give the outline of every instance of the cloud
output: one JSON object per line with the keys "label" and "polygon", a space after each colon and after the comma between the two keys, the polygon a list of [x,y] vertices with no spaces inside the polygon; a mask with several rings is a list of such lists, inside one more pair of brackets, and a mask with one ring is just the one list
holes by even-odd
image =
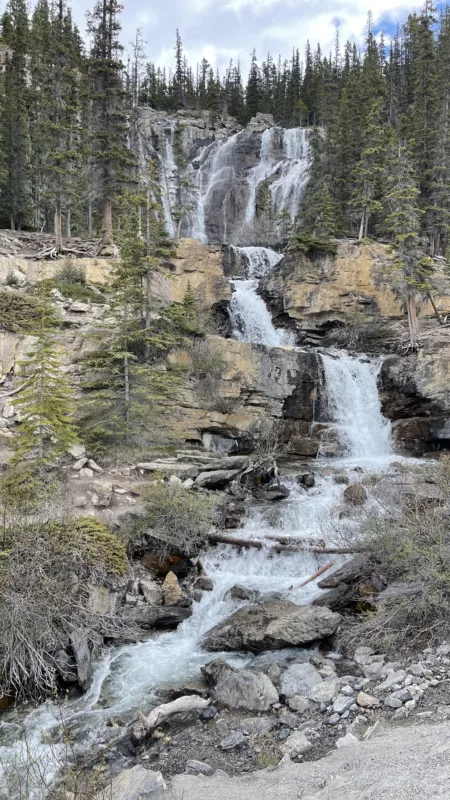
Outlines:
{"label": "cloud", "polygon": [[[152,0],[151,6],[141,0],[124,0],[124,11],[122,17],[124,45],[134,40],[136,28],[141,26],[149,59],[162,66],[173,67],[175,30],[179,28],[187,57],[193,66],[204,57],[223,72],[232,58],[236,62],[240,59],[245,74],[248,68],[252,51],[255,46],[260,62],[270,51],[274,57],[290,58],[293,48],[299,48],[302,54],[308,39],[314,49],[319,42],[325,54],[334,49],[334,41],[337,27],[342,46],[348,38],[362,47],[365,35],[368,10],[372,11],[376,33],[383,31],[391,37],[397,23],[405,20],[408,13],[421,7],[424,0],[396,0],[394,7],[391,0],[286,0]],[[93,4],[93,0],[73,0],[73,13],[81,29],[84,29],[85,13]]]}

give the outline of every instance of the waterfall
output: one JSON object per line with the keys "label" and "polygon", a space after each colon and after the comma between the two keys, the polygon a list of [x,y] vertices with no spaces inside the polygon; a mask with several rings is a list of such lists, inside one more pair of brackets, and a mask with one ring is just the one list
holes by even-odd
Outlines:
{"label": "waterfall", "polygon": [[270,186],[273,202],[275,217],[285,210],[288,211],[292,221],[298,216],[298,211],[301,198],[308,179],[309,157],[308,130],[303,128],[285,129],[283,137],[283,146],[285,159],[280,166],[280,175]]}
{"label": "waterfall", "polygon": [[170,237],[175,237],[175,228],[172,213],[172,209],[176,203],[176,183],[177,167],[174,156],[173,144],[174,130],[174,123],[171,123],[165,133],[165,150],[163,154],[159,154],[159,159],[161,167],[161,178],[162,198],[164,214],[167,231]]}
{"label": "waterfall", "polygon": [[293,335],[289,332],[282,329],[276,329],[273,323],[271,315],[264,302],[257,292],[258,280],[235,280],[231,281],[234,291],[230,303],[229,315],[233,333],[233,337],[241,341],[277,347],[285,345],[293,345]]}
{"label": "waterfall", "polygon": [[245,276],[249,279],[260,279],[269,273],[282,259],[283,255],[271,249],[262,247],[239,247],[231,246],[237,261],[240,266],[243,262]]}
{"label": "waterfall", "polygon": [[345,353],[336,353],[332,355],[322,355],[325,375],[328,403],[337,427],[343,451],[349,457],[363,459],[374,459],[388,457],[392,454],[390,439],[390,424],[382,414],[377,385],[377,377],[380,366],[378,362],[352,357]]}
{"label": "waterfall", "polygon": [[273,172],[274,164],[272,156],[273,128],[267,128],[263,133],[261,139],[261,145],[259,163],[249,171],[248,178],[248,199],[245,214],[245,222],[250,223],[254,222],[256,197],[258,186],[264,180]]}

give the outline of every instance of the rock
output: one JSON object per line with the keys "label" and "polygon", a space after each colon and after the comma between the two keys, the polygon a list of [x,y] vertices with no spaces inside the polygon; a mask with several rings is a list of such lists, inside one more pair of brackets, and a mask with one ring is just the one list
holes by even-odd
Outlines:
{"label": "rock", "polygon": [[296,730],[299,726],[299,720],[296,714],[286,710],[287,709],[283,709],[280,713],[279,720],[280,724],[287,727],[292,730]]}
{"label": "rock", "polygon": [[74,631],[70,636],[70,641],[76,665],[78,684],[83,691],[87,691],[91,683],[93,675],[93,667],[91,653],[87,638],[82,631]]}
{"label": "rock", "polygon": [[317,670],[312,664],[306,663],[294,663],[283,674],[280,686],[280,693],[282,697],[288,698],[300,695],[309,698],[311,692],[317,685],[321,685],[323,681]]}
{"label": "rock", "polygon": [[79,496],[74,497],[73,504],[75,508],[84,508],[86,507],[88,503],[88,499],[87,497],[83,495],[79,495]]}
{"label": "rock", "polygon": [[393,709],[397,709],[401,707],[402,705],[402,701],[395,697],[391,696],[392,697],[387,697],[384,701],[384,705],[389,708]]}
{"label": "rock", "polygon": [[367,492],[365,488],[359,483],[355,483],[348,486],[345,490],[343,495],[346,502],[356,507],[363,506],[367,499]]}
{"label": "rock", "polygon": [[213,768],[208,764],[195,760],[189,760],[186,764],[186,774],[197,775],[201,774],[204,775],[211,775],[213,772]]}
{"label": "rock", "polygon": [[194,485],[195,481],[191,478],[188,478],[182,482],[182,487],[185,489],[191,489]]}
{"label": "rock", "polygon": [[87,457],[82,457],[73,464],[72,469],[76,471],[81,470],[88,462],[88,461]]}
{"label": "rock", "polygon": [[91,498],[91,501],[94,507],[101,508],[108,508],[110,507],[113,495],[113,488],[112,484],[107,483],[103,484],[97,484],[94,491],[88,492],[88,494]]}
{"label": "rock", "polygon": [[139,578],[139,590],[148,604],[155,606],[160,606],[163,601],[163,592],[160,585],[150,579],[144,578]]}
{"label": "rock", "polygon": [[353,658],[356,664],[365,665],[371,663],[371,658],[375,651],[370,647],[366,646],[358,647],[354,654]]}
{"label": "rock", "polygon": [[204,722],[209,722],[213,720],[219,713],[218,709],[214,706],[209,706],[201,711],[200,715],[200,719]]}
{"label": "rock", "polygon": [[7,277],[10,283],[16,284],[21,286],[25,283],[27,279],[25,274],[16,268],[11,268],[8,273]]}
{"label": "rock", "polygon": [[266,735],[278,725],[278,720],[273,717],[256,717],[252,718],[247,718],[243,720],[241,728],[244,733],[253,734]]}
{"label": "rock", "polygon": [[224,751],[228,751],[240,748],[246,743],[246,738],[243,733],[239,731],[235,731],[221,741],[219,745],[219,748]]}
{"label": "rock", "polygon": [[73,301],[69,307],[69,311],[79,313],[87,313],[90,309],[91,308],[90,303],[86,303],[79,301]]}
{"label": "rock", "polygon": [[247,456],[242,456],[239,455],[235,456],[230,456],[220,459],[214,459],[202,465],[202,469],[204,472],[209,471],[219,471],[223,470],[227,471],[234,470],[241,472],[247,470],[250,465],[250,458]]}
{"label": "rock", "polygon": [[336,747],[339,749],[346,747],[353,746],[359,744],[359,740],[351,733],[349,732],[343,737],[339,738],[336,742]]}
{"label": "rock", "polygon": [[289,755],[290,758],[294,758],[302,755],[312,749],[312,745],[303,732],[294,731],[281,746],[280,749],[283,755]]}
{"label": "rock", "polygon": [[183,604],[184,596],[177,577],[171,570],[167,575],[162,586],[162,590],[165,606],[175,606]]}
{"label": "rock", "polygon": [[307,488],[313,488],[315,485],[315,477],[314,473],[304,473],[297,476],[296,480],[298,484]]}
{"label": "rock", "polygon": [[240,474],[240,470],[216,470],[218,471],[203,472],[196,478],[195,485],[200,488],[216,489],[225,486]]}
{"label": "rock", "polygon": [[258,599],[259,593],[258,591],[248,589],[244,587],[239,585],[235,585],[232,589],[227,592],[225,596],[225,599],[241,600],[254,602]]}
{"label": "rock", "polygon": [[103,472],[103,470],[93,459],[89,459],[88,464],[89,468],[91,468],[94,472],[101,473]]}
{"label": "rock", "polygon": [[168,482],[170,486],[176,486],[180,487],[183,486],[183,482],[180,477],[176,475],[172,475],[169,480]]}
{"label": "rock", "polygon": [[375,688],[377,694],[390,689],[395,684],[403,682],[407,674],[405,670],[399,670],[397,671],[393,671],[388,674],[384,681]]}
{"label": "rock", "polygon": [[370,570],[367,557],[361,555],[350,560],[339,569],[319,581],[318,586],[323,589],[333,589],[337,587],[341,584],[352,584],[368,578],[370,574]]}
{"label": "rock", "polygon": [[73,657],[71,657],[64,649],[60,649],[51,654],[56,668],[62,679],[67,684],[77,683],[78,680],[76,663]]}
{"label": "rock", "polygon": [[348,697],[344,695],[340,694],[333,702],[333,712],[341,715],[351,708],[351,707],[355,702],[355,697]]}
{"label": "rock", "polygon": [[411,693],[407,688],[403,688],[403,689],[393,692],[391,696],[396,698],[400,700],[402,703],[406,703],[414,699]]}
{"label": "rock", "polygon": [[336,630],[341,620],[340,615],[325,608],[308,606],[298,606],[288,601],[273,600],[241,608],[230,617],[217,625],[206,634],[203,640],[203,646],[212,651],[247,650],[254,652],[260,652],[266,650],[276,650],[288,647],[296,647],[314,642],[332,635]]}
{"label": "rock", "polygon": [[199,589],[202,591],[214,591],[214,581],[210,578],[206,576],[201,576],[196,579],[194,585],[194,589]]}
{"label": "rock", "polygon": [[142,765],[138,765],[124,771],[114,778],[111,785],[105,792],[101,791],[95,796],[94,800],[103,800],[107,796],[109,800],[148,800],[154,795],[155,799],[158,795],[166,791],[167,787],[162,776],[161,772],[155,772],[145,769]]}
{"label": "rock", "polygon": [[298,713],[303,714],[307,712],[311,706],[311,702],[305,697],[300,695],[296,695],[288,699],[288,705],[291,710]]}
{"label": "rock", "polygon": [[79,472],[80,477],[82,478],[91,479],[95,476],[93,470],[87,467],[83,467]]}
{"label": "rock", "polygon": [[107,586],[93,585],[88,584],[86,588],[88,589],[87,608],[93,613],[100,616],[109,616],[115,613],[116,608],[117,594],[110,591],[110,590]]}
{"label": "rock", "polygon": [[240,708],[251,711],[268,711],[273,704],[278,702],[278,693],[268,677],[263,672],[252,672],[248,670],[237,670],[222,660],[217,660],[207,665],[202,670],[208,682],[213,685],[212,695],[214,700],[229,708],[236,709]]}
{"label": "rock", "polygon": [[265,488],[258,488],[254,489],[252,493],[258,499],[263,500],[269,502],[274,502],[282,500],[288,498],[290,494],[290,490],[286,486],[280,485],[276,485]]}
{"label": "rock", "polygon": [[131,626],[135,626],[144,630],[159,629],[170,630],[176,628],[179,624],[192,615],[192,608],[181,606],[170,607],[164,606],[157,607],[141,603],[140,605],[130,608],[123,609],[121,616],[123,622]]}
{"label": "rock", "polygon": [[379,699],[362,691],[357,694],[356,701],[357,705],[363,708],[374,708],[379,707],[380,703]]}
{"label": "rock", "polygon": [[74,444],[68,451],[68,452],[73,458],[77,460],[86,456],[86,449],[84,445],[80,444]]}
{"label": "rock", "polygon": [[325,680],[320,684],[316,685],[308,694],[308,698],[314,702],[318,703],[322,703],[326,705],[330,704],[335,698],[339,691],[339,682],[332,680]]}

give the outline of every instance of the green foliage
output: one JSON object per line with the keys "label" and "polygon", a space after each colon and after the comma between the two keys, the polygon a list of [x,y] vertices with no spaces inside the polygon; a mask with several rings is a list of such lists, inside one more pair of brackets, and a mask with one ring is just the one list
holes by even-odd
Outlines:
{"label": "green foliage", "polygon": [[[42,319],[42,302],[40,298],[35,296],[27,296],[18,292],[4,292],[0,291],[0,328],[15,333],[33,334]],[[46,314],[47,324],[50,327],[56,326],[60,321],[53,311],[47,310]]]}
{"label": "green foliage", "polygon": [[70,517],[61,521],[50,521],[46,527],[46,533],[55,551],[63,554],[71,550],[76,552],[88,570],[100,569],[108,573],[120,576],[127,574],[128,570],[128,563],[125,548],[123,544],[106,524],[93,517]]}
{"label": "green foliage", "polygon": [[338,242],[334,241],[327,236],[323,235],[316,235],[310,234],[305,231],[299,231],[291,238],[289,245],[289,252],[294,252],[307,254],[320,253],[328,253],[333,254],[337,252]]}
{"label": "green foliage", "polygon": [[150,528],[152,532],[168,549],[175,548],[187,555],[194,555],[205,542],[213,521],[213,512],[215,505],[215,500],[211,495],[173,486],[159,482],[145,488],[141,495],[145,511],[144,522],[139,524],[143,530]]}

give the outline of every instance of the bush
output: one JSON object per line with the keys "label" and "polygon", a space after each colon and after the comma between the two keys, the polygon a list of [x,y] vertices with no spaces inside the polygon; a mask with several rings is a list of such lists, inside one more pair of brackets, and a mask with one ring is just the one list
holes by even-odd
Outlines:
{"label": "bush", "polygon": [[359,549],[368,556],[370,573],[381,575],[388,585],[395,582],[400,585],[385,601],[382,596],[376,603],[376,610],[370,610],[361,618],[353,620],[345,637],[345,643],[367,642],[382,650],[398,651],[400,647],[422,646],[447,639],[450,635],[450,531],[448,521],[448,504],[450,500],[450,459],[446,457],[432,470],[427,469],[421,479],[439,490],[434,498],[422,499],[413,483],[410,494],[406,495],[404,507],[383,517],[368,517],[365,522]]}
{"label": "bush", "polygon": [[71,260],[67,260],[59,271],[55,277],[60,284],[67,284],[71,285],[75,284],[86,285],[86,277],[84,268],[75,266]]}
{"label": "bush", "polygon": [[[53,691],[55,678],[53,664],[48,654],[58,649],[67,639],[71,631],[83,629],[90,630],[100,627],[100,617],[86,609],[87,585],[93,581],[102,583],[107,573],[126,574],[127,562],[124,547],[106,525],[91,518],[72,519],[47,521],[43,512],[42,518],[26,523],[17,514],[13,540],[8,541],[5,550],[0,553],[0,618],[4,622],[0,627],[0,694],[37,698]],[[101,617],[101,628],[105,627],[105,619]]]}
{"label": "bush", "polygon": [[84,302],[104,303],[105,299],[103,295],[88,284],[86,280],[85,269],[74,264],[71,260],[67,260],[53,278],[47,280],[48,285],[59,290],[63,296]]}
{"label": "bush", "polygon": [[145,518],[141,528],[151,528],[152,534],[160,540],[165,550],[176,549],[189,556],[195,554],[206,541],[213,521],[213,512],[215,505],[215,499],[207,494],[194,491],[161,483],[146,487],[141,496],[145,506]]}
{"label": "bush", "polygon": [[[14,333],[32,333],[40,321],[42,316],[42,301],[38,298],[24,295],[18,292],[0,292],[0,329],[8,330]],[[49,324],[57,325],[59,321],[56,315],[48,309],[46,309],[46,318]]]}

